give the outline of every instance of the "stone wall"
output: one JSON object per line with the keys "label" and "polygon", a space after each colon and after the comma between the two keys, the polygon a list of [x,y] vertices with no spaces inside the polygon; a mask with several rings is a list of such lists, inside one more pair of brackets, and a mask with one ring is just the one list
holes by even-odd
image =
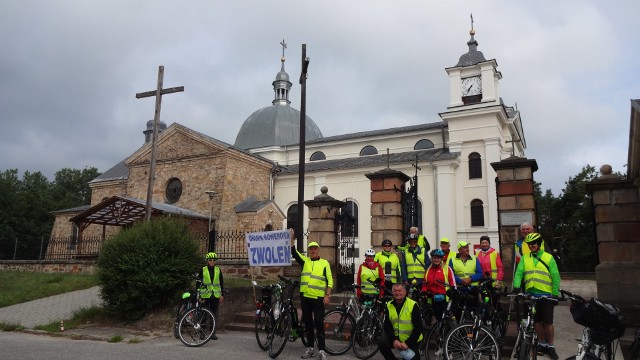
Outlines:
{"label": "stone wall", "polygon": [[45,273],[67,273],[90,274],[94,274],[96,263],[95,261],[83,260],[44,260],[40,261],[36,260],[18,260],[14,261],[4,260],[0,260],[0,270],[8,270],[23,271]]}

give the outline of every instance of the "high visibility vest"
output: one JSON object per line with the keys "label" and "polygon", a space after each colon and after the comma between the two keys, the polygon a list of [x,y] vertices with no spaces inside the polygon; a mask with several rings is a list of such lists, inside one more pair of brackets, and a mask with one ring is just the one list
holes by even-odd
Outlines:
{"label": "high visibility vest", "polygon": [[[469,278],[474,275],[475,275],[476,271],[476,259],[473,255],[469,255],[469,258],[464,262],[460,258],[456,256],[452,258],[452,262],[454,274],[461,278]],[[476,281],[469,284],[473,286],[478,286],[478,281]]]}
{"label": "high visibility vest", "polygon": [[[400,311],[400,314],[397,313],[396,308],[394,304],[395,300],[389,301],[387,304],[389,315],[389,319],[393,327],[395,336],[398,337],[401,342],[405,342],[409,337],[413,330],[413,326],[411,316],[414,306],[416,306],[416,302],[409,298],[405,298],[405,301]],[[422,333],[417,341],[421,341],[423,337]]]}
{"label": "high visibility vest", "polygon": [[[497,264],[497,258],[498,254],[497,251],[491,251],[493,252],[489,253],[491,269],[491,278],[496,281],[498,273]],[[477,254],[481,254],[481,250],[480,249],[477,253]],[[479,256],[481,255],[476,255]]]}
{"label": "high visibility vest", "polygon": [[[527,244],[523,239],[519,247],[517,241],[514,245],[514,253],[516,256],[516,261],[520,261],[521,257],[525,257],[529,255],[531,251],[530,250]],[[540,245],[540,250],[544,251],[544,240]]]}
{"label": "high visibility vest", "polygon": [[553,259],[551,254],[544,252],[540,257],[536,266],[532,256],[527,256],[523,258],[524,264],[524,278],[525,291],[534,288],[546,293],[552,293],[553,287],[552,278],[549,271],[542,262],[545,262],[548,266]]}
{"label": "high visibility vest", "polygon": [[[307,257],[303,257],[304,263],[301,274],[300,287],[300,292],[304,294],[305,297],[314,298],[324,297],[326,287],[332,287],[332,282],[330,266],[326,259],[320,259],[314,261]],[[325,275],[325,268],[326,270],[326,278]]]}
{"label": "high visibility vest", "polygon": [[406,249],[404,252],[404,256],[407,267],[407,279],[411,279],[415,278],[419,280],[423,279],[426,271],[425,266],[427,266],[426,261],[426,254],[423,248],[420,254],[415,254],[415,260],[414,258],[414,254],[411,250],[411,248]]}
{"label": "high visibility vest", "polygon": [[399,258],[395,253],[391,253],[388,255],[383,254],[382,252],[377,252],[373,260],[377,262],[382,266],[383,271],[385,275],[385,281],[390,281],[391,284],[399,283],[400,281],[399,275],[400,271]]}
{"label": "high visibility vest", "polygon": [[210,298],[212,294],[216,298],[220,298],[221,294],[221,288],[219,280],[220,272],[220,268],[216,266],[214,268],[214,272],[213,281],[211,278],[210,273],[206,265],[203,269],[203,283],[206,287],[206,290],[201,292],[201,298]]}
{"label": "high visibility vest", "polygon": [[363,294],[376,294],[377,291],[375,287],[372,283],[378,278],[378,267],[371,269],[363,265],[359,265],[361,266],[360,277],[361,282],[360,283],[360,289]]}

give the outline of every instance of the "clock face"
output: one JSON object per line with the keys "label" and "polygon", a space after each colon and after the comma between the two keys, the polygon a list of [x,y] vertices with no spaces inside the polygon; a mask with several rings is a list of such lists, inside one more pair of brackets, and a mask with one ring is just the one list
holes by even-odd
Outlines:
{"label": "clock face", "polygon": [[470,96],[477,95],[482,93],[481,80],[480,76],[471,77],[462,79],[462,96]]}

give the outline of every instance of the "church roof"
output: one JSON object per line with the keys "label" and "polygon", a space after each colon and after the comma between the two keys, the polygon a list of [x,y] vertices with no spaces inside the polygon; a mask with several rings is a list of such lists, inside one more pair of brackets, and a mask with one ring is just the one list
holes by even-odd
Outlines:
{"label": "church roof", "polygon": [[[257,110],[246,119],[237,135],[234,145],[236,148],[249,149],[271,146],[279,146],[295,144],[299,142],[300,116],[300,112],[288,105],[277,104]],[[322,138],[322,133],[316,124],[309,116],[305,116],[305,136],[308,141]]]}
{"label": "church roof", "polygon": [[272,202],[271,200],[257,200],[255,196],[251,196],[246,199],[240,203],[235,206],[234,209],[236,213],[251,212],[256,212],[262,209]]}
{"label": "church roof", "polygon": [[[384,154],[365,156],[361,156],[349,158],[323,161],[309,162],[305,163],[305,173],[341,169],[351,169],[377,167],[384,167],[388,165],[414,163],[417,155],[418,161],[432,161],[452,159],[456,159],[460,153],[451,153],[448,148],[442,149],[433,149],[395,153],[391,153],[388,157]],[[299,166],[297,164],[289,166],[282,166],[282,174],[294,174],[298,173]]]}
{"label": "church roof", "polygon": [[413,132],[422,130],[426,130],[439,128],[443,128],[447,126],[444,122],[440,121],[435,123],[422,124],[399,127],[384,129],[374,130],[338,135],[325,137],[313,140],[307,140],[305,144],[319,144],[340,141],[345,141],[368,137],[383,136]]}

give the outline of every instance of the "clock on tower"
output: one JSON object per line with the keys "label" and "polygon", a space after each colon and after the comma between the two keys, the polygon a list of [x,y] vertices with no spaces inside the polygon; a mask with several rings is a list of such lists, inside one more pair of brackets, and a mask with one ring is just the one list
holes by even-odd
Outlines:
{"label": "clock on tower", "polygon": [[482,85],[480,76],[474,76],[461,79],[462,97],[463,103],[466,104],[479,103],[482,99]]}

